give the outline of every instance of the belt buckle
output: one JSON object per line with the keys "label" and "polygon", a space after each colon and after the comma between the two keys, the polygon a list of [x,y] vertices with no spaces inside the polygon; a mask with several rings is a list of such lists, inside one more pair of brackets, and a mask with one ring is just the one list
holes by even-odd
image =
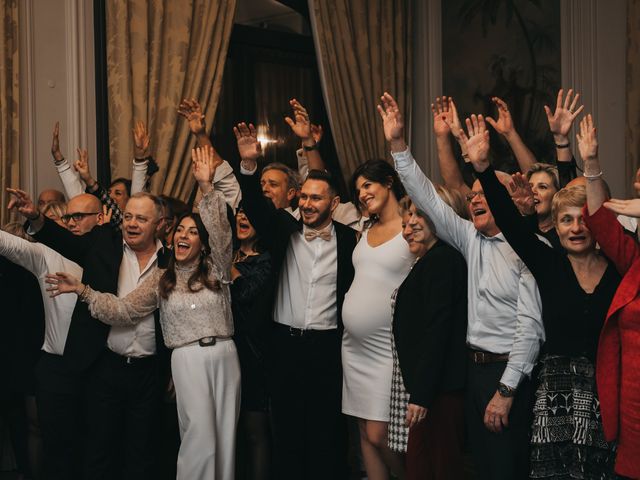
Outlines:
{"label": "belt buckle", "polygon": [[216,339],[215,335],[210,337],[204,337],[199,339],[198,342],[201,347],[203,347],[212,346],[216,344]]}
{"label": "belt buckle", "polygon": [[475,351],[474,354],[474,362],[478,364],[481,363],[485,363],[485,356],[484,352]]}
{"label": "belt buckle", "polygon": [[131,365],[133,361],[132,358],[133,357],[127,356],[126,359],[126,363],[127,365]]}
{"label": "belt buckle", "polygon": [[293,327],[290,326],[289,329],[289,335],[293,337],[300,337],[304,336],[304,329],[300,329]]}

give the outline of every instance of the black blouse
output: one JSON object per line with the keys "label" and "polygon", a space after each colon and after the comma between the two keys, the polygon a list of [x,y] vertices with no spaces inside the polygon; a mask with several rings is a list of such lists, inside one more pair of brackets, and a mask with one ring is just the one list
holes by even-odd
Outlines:
{"label": "black blouse", "polygon": [[552,248],[541,240],[531,231],[513,203],[507,191],[497,178],[493,168],[489,167],[485,172],[478,173],[487,201],[498,226],[511,246],[536,278],[542,302],[546,340],[543,349],[544,353],[571,356],[584,356],[595,362],[600,331],[604,323],[608,309],[620,281],[620,276],[612,263],[608,261],[608,266],[593,293],[589,294],[584,291],[578,281],[565,250]]}

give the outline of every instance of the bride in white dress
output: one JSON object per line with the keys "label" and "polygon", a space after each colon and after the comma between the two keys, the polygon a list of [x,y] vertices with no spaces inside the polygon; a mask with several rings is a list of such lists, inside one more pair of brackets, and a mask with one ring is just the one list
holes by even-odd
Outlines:
{"label": "bride in white dress", "polygon": [[363,460],[369,480],[388,480],[390,468],[397,476],[403,476],[403,466],[400,457],[390,451],[387,445],[388,424],[390,416],[390,395],[393,363],[391,345],[391,329],[392,323],[391,296],[407,275],[415,259],[402,236],[402,219],[399,213],[398,201],[405,193],[393,167],[383,160],[373,160],[359,166],[354,173],[351,184],[355,203],[359,202],[369,213],[372,223],[364,232],[353,253],[355,276],[350,288],[345,297],[342,312],[344,327],[342,346],[343,380],[342,412],[358,419]]}

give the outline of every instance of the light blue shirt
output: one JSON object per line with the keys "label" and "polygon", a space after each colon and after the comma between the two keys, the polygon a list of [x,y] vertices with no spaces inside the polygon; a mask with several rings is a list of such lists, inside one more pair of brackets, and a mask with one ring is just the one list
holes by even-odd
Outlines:
{"label": "light blue shirt", "polygon": [[435,226],[437,236],[459,250],[466,259],[468,270],[468,320],[467,343],[470,348],[501,354],[509,353],[509,359],[500,382],[515,388],[525,375],[530,376],[545,337],[541,316],[541,303],[537,285],[531,273],[506,241],[502,233],[492,237],[487,237],[475,229],[473,223],[458,216],[438,195],[432,183],[419,168],[408,148],[405,152],[393,153],[396,169],[410,197],[417,207],[428,215]]}

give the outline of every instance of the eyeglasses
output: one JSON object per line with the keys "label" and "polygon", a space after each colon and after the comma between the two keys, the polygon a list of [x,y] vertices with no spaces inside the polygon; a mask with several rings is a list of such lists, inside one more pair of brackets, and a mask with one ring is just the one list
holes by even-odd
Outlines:
{"label": "eyeglasses", "polygon": [[77,223],[78,222],[82,220],[86,217],[92,215],[96,215],[102,212],[77,212],[70,214],[66,214],[61,217],[62,222],[66,224],[70,222],[69,221],[73,219],[73,221]]}
{"label": "eyeglasses", "polygon": [[475,197],[482,198],[485,196],[484,192],[482,191],[472,191],[465,195],[465,197],[467,202],[469,203],[473,202],[472,201]]}

